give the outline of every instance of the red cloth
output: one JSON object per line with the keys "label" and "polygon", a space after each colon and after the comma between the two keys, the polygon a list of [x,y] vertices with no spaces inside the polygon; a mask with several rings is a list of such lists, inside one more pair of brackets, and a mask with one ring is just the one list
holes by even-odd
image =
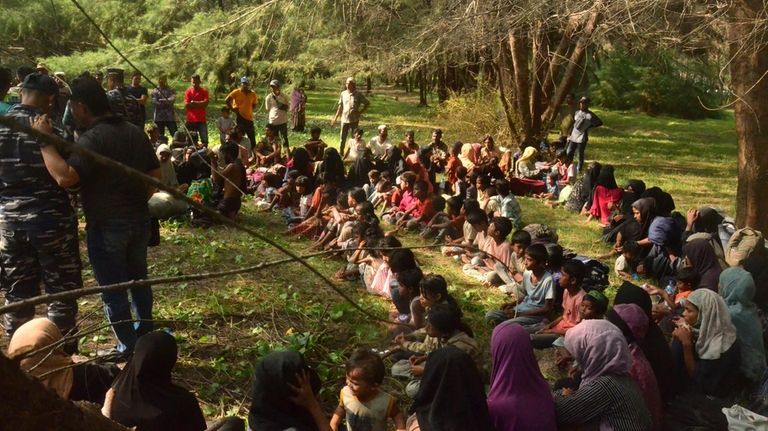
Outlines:
{"label": "red cloth", "polygon": [[458,168],[462,165],[460,161],[457,157],[450,156],[447,163],[445,171],[446,176],[449,184],[451,185],[455,184],[458,179],[457,172]]}
{"label": "red cloth", "polygon": [[[205,101],[209,100],[209,95],[207,90],[202,87],[195,89],[192,85],[184,92],[184,103],[186,104],[193,101]],[[200,122],[206,122],[206,108],[186,108],[186,116],[187,122],[199,123]]]}
{"label": "red cloth", "polygon": [[593,202],[589,213],[594,217],[599,219],[601,224],[608,224],[610,216],[609,204],[613,203],[615,204],[620,203],[622,196],[623,190],[619,188],[609,189],[599,184],[595,189],[593,195]]}
{"label": "red cloth", "polygon": [[413,218],[419,218],[426,215],[427,223],[434,215],[433,205],[431,199],[427,198],[422,201],[417,200],[414,202],[417,206],[415,210],[411,214]]}
{"label": "red cloth", "polygon": [[533,194],[546,192],[546,185],[544,181],[525,178],[520,178],[514,177],[509,179],[511,193],[518,196],[524,196]]}

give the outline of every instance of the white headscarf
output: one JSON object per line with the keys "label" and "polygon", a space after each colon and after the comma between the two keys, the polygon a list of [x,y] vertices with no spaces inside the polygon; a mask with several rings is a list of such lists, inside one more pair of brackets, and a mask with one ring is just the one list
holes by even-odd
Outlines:
{"label": "white headscarf", "polygon": [[732,347],[737,338],[736,330],[733,324],[725,301],[714,291],[707,289],[697,289],[689,295],[687,301],[698,308],[698,318],[696,326],[698,333],[695,348],[700,359],[709,360],[717,359]]}

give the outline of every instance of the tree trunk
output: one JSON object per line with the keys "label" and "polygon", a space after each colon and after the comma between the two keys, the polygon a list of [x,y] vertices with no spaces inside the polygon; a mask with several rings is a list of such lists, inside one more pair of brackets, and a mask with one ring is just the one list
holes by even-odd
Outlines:
{"label": "tree trunk", "polygon": [[529,60],[529,50],[527,44],[528,41],[526,37],[516,35],[510,31],[509,36],[509,42],[514,74],[515,94],[516,108],[520,122],[520,137],[523,144],[529,143],[532,136],[531,119],[529,107],[530,99],[529,89],[530,85],[528,58]]}
{"label": "tree trunk", "polygon": [[419,106],[427,106],[427,89],[426,70],[426,66],[422,66],[419,70],[418,74],[419,86]]}
{"label": "tree trunk", "polygon": [[372,80],[370,76],[370,75],[366,77],[366,94],[369,95],[370,95],[372,88]]}
{"label": "tree trunk", "polygon": [[78,431],[87,430],[110,431],[129,431],[129,429],[104,417],[96,405],[82,402],[75,403],[61,398],[52,391],[46,388],[39,382],[20,370],[18,365],[0,353],[0,392],[2,399],[0,406],[0,429],[19,431],[36,431],[40,430],[59,431]]}
{"label": "tree trunk", "polygon": [[729,21],[728,25],[729,47],[732,58],[730,64],[732,92],[738,99],[735,105],[735,116],[738,145],[738,184],[736,204],[736,222],[739,227],[751,227],[768,235],[768,81],[764,74],[768,69],[768,43],[764,40],[752,40],[756,24],[762,17],[764,4],[761,0],[735,0],[729,10]]}

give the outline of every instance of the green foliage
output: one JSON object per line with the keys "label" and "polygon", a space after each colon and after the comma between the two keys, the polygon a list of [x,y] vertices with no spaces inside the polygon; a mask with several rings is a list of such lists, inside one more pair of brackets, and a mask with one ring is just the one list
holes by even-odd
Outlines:
{"label": "green foliage", "polygon": [[450,125],[450,134],[460,136],[468,142],[480,142],[484,134],[491,134],[497,142],[506,146],[511,140],[510,133],[504,118],[504,113],[498,98],[496,90],[489,86],[481,83],[476,90],[459,94],[453,94],[444,102],[437,107],[437,118],[441,123]]}
{"label": "green foliage", "polygon": [[707,108],[715,107],[721,104],[723,98],[716,83],[717,73],[710,67],[696,60],[683,58],[663,51],[653,58],[637,54],[631,54],[619,47],[606,52],[603,60],[596,72],[597,82],[591,89],[596,103],[609,109],[624,110],[638,110],[652,115],[666,114],[688,119],[717,118],[721,113]]}

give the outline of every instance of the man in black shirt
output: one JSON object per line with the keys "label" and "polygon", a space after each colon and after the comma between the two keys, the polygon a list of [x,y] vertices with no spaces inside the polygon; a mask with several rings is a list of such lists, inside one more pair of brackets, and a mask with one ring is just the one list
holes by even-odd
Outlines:
{"label": "man in black shirt", "polygon": [[[44,166],[41,146],[34,138],[26,134],[14,132],[0,125],[0,261],[4,274],[0,287],[5,293],[5,303],[11,303],[37,296],[40,292],[39,284],[42,278],[47,293],[52,294],[82,287],[81,268],[77,231],[77,221],[66,191],[56,183]],[[7,115],[24,125],[29,125],[31,119],[50,113],[60,89],[54,79],[46,75],[32,73],[26,77],[21,87],[21,103],[10,110]],[[77,304],[75,300],[53,301],[48,306],[48,317],[65,334],[75,327]],[[31,306],[4,315],[4,327],[9,337],[23,324],[34,317],[35,309]],[[50,127],[49,133],[61,136],[61,130]]]}
{"label": "man in black shirt", "polygon": [[126,87],[126,91],[137,100],[140,108],[141,116],[143,122],[146,122],[146,103],[148,99],[148,88],[141,86],[141,74],[136,70],[131,77],[131,86]]}
{"label": "man in black shirt", "polygon": [[[45,164],[52,177],[60,184],[80,183],[83,208],[86,218],[88,254],[96,279],[100,285],[105,285],[147,278],[147,249],[150,233],[147,201],[153,192],[141,181],[124,176],[85,157],[73,154],[64,160],[53,146],[45,146],[43,150]],[[159,163],[145,133],[121,117],[112,115],[105,92],[93,78],[81,77],[72,83],[71,107],[75,119],[84,132],[79,135],[78,144],[85,148],[155,177],[160,178]],[[131,288],[131,304],[126,291],[103,293],[102,297],[108,319],[113,323],[132,319],[131,305],[136,313],[137,324],[127,323],[114,324],[113,329],[118,340],[117,352],[131,352],[138,337],[152,330],[152,288]],[[42,120],[33,125],[39,130],[48,132],[49,128]]]}

